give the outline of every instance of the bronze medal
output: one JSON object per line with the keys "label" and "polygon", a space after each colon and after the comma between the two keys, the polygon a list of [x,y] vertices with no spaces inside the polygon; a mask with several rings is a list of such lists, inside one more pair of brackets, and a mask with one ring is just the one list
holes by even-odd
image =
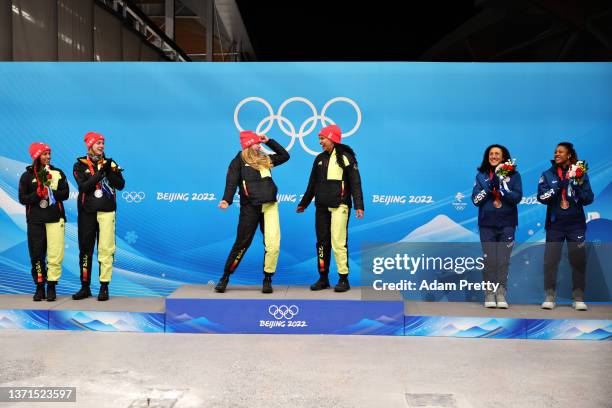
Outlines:
{"label": "bronze medal", "polygon": [[502,205],[501,200],[496,199],[495,201],[494,199],[493,206],[498,209],[502,207]]}
{"label": "bronze medal", "polygon": [[560,205],[561,209],[566,210],[570,207],[570,202],[564,199],[560,202]]}

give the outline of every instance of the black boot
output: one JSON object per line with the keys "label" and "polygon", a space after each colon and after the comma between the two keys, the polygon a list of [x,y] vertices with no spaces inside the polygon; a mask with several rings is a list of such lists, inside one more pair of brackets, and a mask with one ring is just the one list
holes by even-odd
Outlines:
{"label": "black boot", "polygon": [[48,302],[55,301],[56,299],[56,289],[55,287],[57,282],[53,281],[48,281],[47,284],[47,292],[46,297]]}
{"label": "black boot", "polygon": [[36,291],[34,295],[33,296],[33,301],[40,301],[44,299],[45,299],[45,288],[44,283],[38,283],[36,286]]}
{"label": "black boot", "polygon": [[271,273],[265,273],[264,271],[264,277],[263,282],[262,293],[269,294],[269,293],[273,293],[272,282],[272,278],[273,274]]}
{"label": "black boot", "polygon": [[82,281],[82,285],[80,290],[76,293],[72,295],[72,299],[75,300],[79,300],[87,298],[92,296],[89,283],[83,283]]}
{"label": "black boot", "polygon": [[330,285],[327,273],[321,273],[318,281],[311,285],[310,288],[313,291],[317,291],[325,289],[330,288]]}
{"label": "black boot", "polygon": [[97,297],[98,301],[105,301],[109,300],[109,288],[108,290],[109,283],[107,282],[101,282],[99,292]]}
{"label": "black boot", "polygon": [[348,274],[340,274],[338,284],[335,286],[334,291],[337,292],[345,292],[351,289],[350,288],[350,287],[348,279]]}
{"label": "black boot", "polygon": [[225,273],[224,273],[220,279],[215,287],[215,291],[219,293],[224,293],[229,282],[229,279],[230,275]]}

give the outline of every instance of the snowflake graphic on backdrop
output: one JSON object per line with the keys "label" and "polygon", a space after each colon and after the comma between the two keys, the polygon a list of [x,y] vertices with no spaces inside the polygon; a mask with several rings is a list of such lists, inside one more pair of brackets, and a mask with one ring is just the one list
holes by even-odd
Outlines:
{"label": "snowflake graphic on backdrop", "polygon": [[130,244],[135,244],[138,238],[138,236],[135,231],[131,230],[133,231],[129,231],[126,233],[124,238],[126,242],[127,242]]}

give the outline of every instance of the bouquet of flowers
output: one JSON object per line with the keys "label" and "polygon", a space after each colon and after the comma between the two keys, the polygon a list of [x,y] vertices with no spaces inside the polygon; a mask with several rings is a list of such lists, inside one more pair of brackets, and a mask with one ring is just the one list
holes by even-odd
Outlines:
{"label": "bouquet of flowers", "polygon": [[38,171],[38,180],[45,186],[50,186],[52,178],[52,174],[50,173],[50,169],[49,165],[45,165],[47,166],[41,166],[39,170]]}
{"label": "bouquet of flowers", "polygon": [[576,163],[571,165],[569,169],[567,177],[573,184],[582,185],[584,181],[584,176],[588,170],[588,164],[584,161],[577,161]]}
{"label": "bouquet of flowers", "polygon": [[49,204],[52,205],[56,203],[51,186],[51,182],[53,177],[50,171],[49,165],[44,165],[46,166],[41,166],[37,173],[37,179],[40,183],[37,188],[37,193],[41,200],[38,205],[42,208],[46,208]]}
{"label": "bouquet of flowers", "polygon": [[516,170],[516,159],[511,159],[503,163],[501,163],[496,167],[495,174],[501,178],[505,178],[513,174]]}

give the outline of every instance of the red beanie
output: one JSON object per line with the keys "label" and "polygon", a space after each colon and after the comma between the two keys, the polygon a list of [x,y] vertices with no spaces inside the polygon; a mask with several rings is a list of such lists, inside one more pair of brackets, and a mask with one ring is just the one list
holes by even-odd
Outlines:
{"label": "red beanie", "polygon": [[261,143],[260,137],[255,133],[255,132],[247,130],[248,131],[244,131],[240,132],[240,142],[243,150],[247,148],[252,146],[252,145]]}
{"label": "red beanie", "polygon": [[341,141],[341,132],[340,128],[336,125],[329,125],[320,130],[319,136],[322,136],[330,140],[335,143],[340,143]]}
{"label": "red beanie", "polygon": [[39,158],[44,151],[51,151],[50,146],[44,143],[39,142],[35,142],[30,145],[29,149],[29,153],[32,158],[33,161]]}
{"label": "red beanie", "polygon": [[84,141],[88,149],[90,149],[96,142],[100,140],[104,140],[104,136],[101,134],[94,132],[88,132],[84,137]]}

